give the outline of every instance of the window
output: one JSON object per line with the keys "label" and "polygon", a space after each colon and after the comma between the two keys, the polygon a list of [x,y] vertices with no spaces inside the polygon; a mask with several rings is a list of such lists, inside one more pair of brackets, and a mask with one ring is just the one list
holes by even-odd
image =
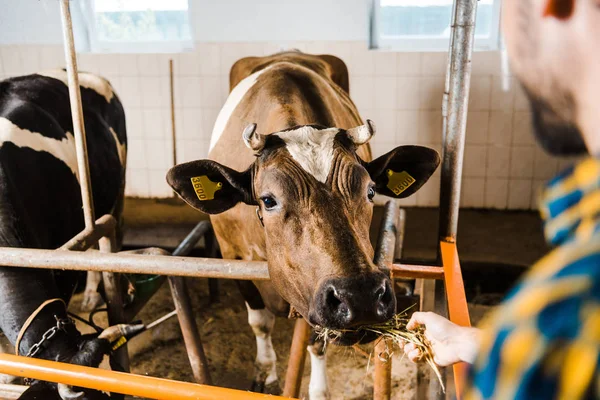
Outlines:
{"label": "window", "polygon": [[[447,51],[449,45],[451,16],[453,7],[453,0],[373,0],[373,7],[371,31],[371,48],[388,50],[407,51]],[[499,46],[499,34],[500,0],[478,0],[475,35],[475,50],[497,50]]]}
{"label": "window", "polygon": [[188,0],[84,0],[71,3],[76,39],[79,51],[120,53],[167,52],[178,52],[191,49],[193,44],[189,19]]}

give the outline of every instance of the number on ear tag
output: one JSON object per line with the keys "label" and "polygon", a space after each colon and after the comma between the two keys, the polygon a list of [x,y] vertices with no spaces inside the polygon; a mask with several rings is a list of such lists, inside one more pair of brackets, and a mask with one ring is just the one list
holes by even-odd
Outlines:
{"label": "number on ear tag", "polygon": [[213,182],[205,175],[197,177],[192,177],[191,180],[194,190],[199,200],[202,201],[213,200],[216,191],[220,190],[222,187],[222,182]]}
{"label": "number on ear tag", "polygon": [[398,196],[417,181],[409,174],[405,171],[399,172],[395,172],[389,169],[385,172],[388,176],[388,182],[387,186],[394,194]]}

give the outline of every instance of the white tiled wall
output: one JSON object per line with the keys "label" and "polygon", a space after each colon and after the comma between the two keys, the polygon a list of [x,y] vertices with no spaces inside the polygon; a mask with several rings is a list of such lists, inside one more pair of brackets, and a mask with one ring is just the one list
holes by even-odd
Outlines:
{"label": "white tiled wall", "polygon": [[[122,55],[104,54],[83,54],[79,56],[80,69],[98,73],[108,78],[116,89],[126,109],[129,143],[127,195],[143,197],[168,197],[172,193],[165,181],[165,173],[172,164],[170,126],[168,59],[173,58],[175,67],[175,94],[178,162],[206,157],[213,123],[228,93],[228,75],[231,65],[239,58],[250,55],[266,55],[281,50],[280,45],[269,43],[197,43],[194,53],[170,55],[164,54]],[[509,91],[504,93],[501,86],[499,54],[494,52],[474,53],[463,176],[462,203],[463,207],[524,209],[535,208],[537,188],[567,163],[547,156],[536,145],[531,131],[527,101],[514,80]],[[376,156],[402,144],[424,144],[441,151],[441,101],[444,82],[446,53],[389,53],[368,51],[363,42],[288,42],[287,47],[314,53],[330,53],[342,58],[349,67],[351,95],[363,117],[373,119],[379,130],[371,143]],[[0,77],[19,75],[64,65],[62,47],[52,45],[0,46]],[[405,205],[438,206],[440,171],[414,196],[403,201]]]}

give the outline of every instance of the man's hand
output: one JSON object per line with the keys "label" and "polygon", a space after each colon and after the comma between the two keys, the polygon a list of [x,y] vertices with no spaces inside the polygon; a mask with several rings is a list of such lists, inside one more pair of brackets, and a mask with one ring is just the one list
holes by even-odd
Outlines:
{"label": "man's hand", "polygon": [[[431,312],[415,312],[407,325],[407,329],[414,330],[421,326],[424,327],[425,338],[430,342],[432,351],[434,356],[434,361],[438,366],[445,367],[463,361],[469,363],[473,363],[475,359],[479,345],[479,336],[480,332],[478,328],[462,327],[453,323],[441,316]],[[422,356],[421,352],[413,343],[404,343],[404,352],[411,361],[416,362],[420,360]]]}

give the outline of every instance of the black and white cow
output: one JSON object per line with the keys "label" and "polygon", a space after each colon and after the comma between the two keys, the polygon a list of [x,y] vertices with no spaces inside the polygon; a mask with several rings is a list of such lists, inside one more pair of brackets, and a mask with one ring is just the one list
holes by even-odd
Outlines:
{"label": "black and white cow", "polygon": [[[83,216],[66,72],[62,70],[54,70],[43,73],[11,78],[0,82],[0,246],[26,248],[57,249],[84,228]],[[75,327],[68,320],[66,307],[82,273],[77,272],[11,268],[1,267],[0,272],[0,329],[14,346],[20,333],[18,353],[26,356],[34,344],[38,343],[46,332],[60,321],[61,328],[55,336],[46,341],[35,357],[97,367],[108,347],[105,341],[83,339]],[[120,221],[122,212],[124,191],[126,154],[126,131],[123,107],[108,81],[91,73],[79,73],[95,210],[98,216],[111,213]],[[50,399],[59,397],[55,386],[45,383],[36,383],[23,394],[23,398]],[[86,398],[104,398],[99,392],[86,391]],[[39,307],[49,299],[62,299],[46,304],[35,314]],[[60,397],[69,397],[62,392]],[[27,328],[21,331],[27,322]]]}

